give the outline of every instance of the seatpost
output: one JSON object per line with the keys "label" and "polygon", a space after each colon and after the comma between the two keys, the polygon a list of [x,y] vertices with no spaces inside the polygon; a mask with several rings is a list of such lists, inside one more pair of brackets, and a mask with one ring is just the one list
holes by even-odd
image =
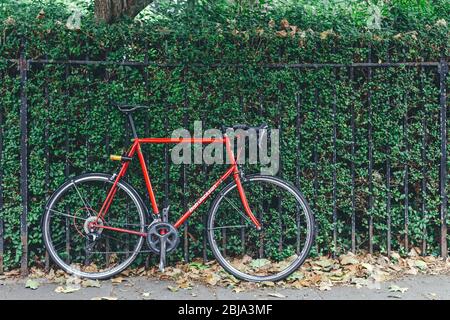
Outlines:
{"label": "seatpost", "polygon": [[127,114],[131,128],[132,130],[133,136],[136,140],[138,138],[136,130],[133,119],[131,113],[127,113]]}

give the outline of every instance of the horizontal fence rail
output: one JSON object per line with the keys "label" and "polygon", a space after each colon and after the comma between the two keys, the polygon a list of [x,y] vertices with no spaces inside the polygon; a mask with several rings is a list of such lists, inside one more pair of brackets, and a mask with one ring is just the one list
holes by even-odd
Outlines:
{"label": "horizontal fence rail", "polygon": [[[180,79],[183,84],[183,99],[180,106],[184,110],[180,125],[186,127],[195,120],[200,120],[191,115],[192,102],[186,78],[189,72],[201,72],[201,68],[263,68],[295,72],[304,69],[320,70],[327,68],[333,69],[333,78],[344,77],[352,90],[364,93],[360,102],[355,96],[348,104],[352,105],[361,104],[365,106],[366,117],[363,127],[354,107],[343,114],[336,88],[332,89],[329,110],[320,107],[328,97],[318,90],[310,92],[299,84],[298,92],[293,100],[295,115],[293,125],[296,142],[292,159],[283,156],[285,145],[281,143],[281,164],[279,174],[290,177],[300,189],[312,189],[306,196],[315,213],[329,210],[333,230],[322,230],[320,219],[316,228],[326,239],[316,245],[316,253],[322,252],[323,243],[329,243],[328,251],[334,255],[347,250],[354,252],[358,249],[366,249],[371,253],[375,251],[375,237],[383,238],[376,243],[385,243],[384,250],[389,256],[392,250],[407,249],[421,241],[422,253],[431,245],[426,219],[422,224],[422,239],[410,239],[411,205],[425,215],[430,208],[425,200],[432,187],[428,184],[431,166],[439,165],[438,176],[439,216],[432,218],[439,221],[439,234],[433,239],[440,248],[439,253],[443,258],[447,258],[448,172],[448,127],[447,86],[448,63],[444,58],[436,62],[394,62],[372,63],[369,53],[369,63],[297,63],[287,64],[277,63],[252,66],[241,64],[163,64],[150,62],[146,57],[145,62],[131,61],[58,60],[46,59],[27,59],[25,46],[21,47],[20,59],[8,59],[7,62],[17,66],[20,87],[19,128],[20,148],[19,159],[20,203],[21,207],[19,231],[21,247],[14,250],[20,253],[21,273],[26,274],[30,263],[29,233],[30,189],[30,138],[30,111],[33,107],[28,90],[31,85],[41,88],[48,108],[51,104],[49,83],[33,83],[32,73],[51,65],[64,67],[64,82],[68,81],[74,68],[90,66],[105,68],[100,80],[108,83],[115,68],[128,67],[143,70],[142,81],[146,94],[150,95],[149,68],[181,68]],[[439,105],[439,123],[425,117],[421,119],[422,135],[416,139],[422,161],[418,166],[421,176],[418,192],[411,196],[411,171],[410,163],[406,160],[401,172],[392,166],[392,149],[388,139],[381,141],[378,131],[380,125],[374,121],[377,111],[377,101],[373,94],[373,70],[379,68],[417,68],[422,76],[428,68],[436,73],[438,95],[435,99]],[[193,169],[186,165],[181,165],[178,181],[173,181],[168,147],[164,146],[161,165],[154,165],[153,159],[146,160],[162,173],[162,203],[166,206],[174,189],[181,193],[180,209],[186,209],[197,193],[189,188]],[[208,259],[206,237],[193,225],[186,223],[181,236],[183,240],[182,256],[187,262],[193,256],[189,254],[192,246],[199,247],[198,256]],[[316,121],[326,116],[331,118],[331,139],[327,143],[331,152],[331,177],[323,179],[321,152],[316,146],[324,143]],[[48,111],[44,135],[45,194],[40,196],[41,201],[32,205],[43,207],[43,200],[48,197],[52,190],[51,154],[55,151],[48,140],[52,115]],[[0,272],[4,271],[4,258],[7,241],[4,237],[5,222],[3,213],[6,201],[3,168],[0,168]],[[56,159],[63,162],[64,177],[70,177],[72,161],[66,156],[79,146],[69,132],[64,132],[64,147],[66,159]],[[402,136],[406,139],[401,152],[407,156],[413,147],[408,140],[412,120],[408,110],[408,97],[404,97],[406,110],[403,116]],[[430,163],[428,152],[431,138],[429,131],[432,126],[439,126],[439,163]],[[5,110],[0,98],[0,161],[5,158],[4,136],[12,128],[5,125]],[[286,107],[280,103],[276,110],[278,114],[269,116],[281,131],[281,139],[288,133],[284,120]],[[397,234],[393,234],[394,201],[402,205],[403,229]],[[317,204],[321,201],[323,184],[328,179],[331,186],[329,209],[319,208]],[[339,166],[344,166],[349,178],[348,193],[342,194],[339,176],[343,169]],[[348,119],[348,133],[344,139],[336,121],[344,115]],[[358,145],[363,139],[367,145],[363,160],[357,163],[366,163],[365,168],[355,164],[355,159],[362,156]],[[349,246],[342,245],[342,224],[349,224]],[[150,115],[145,114],[143,130],[146,136],[152,136]],[[378,202],[382,202],[385,209],[385,216],[378,217],[371,214]],[[108,132],[104,138],[106,154],[110,153],[113,136]],[[304,156],[304,142],[307,138],[314,141],[310,155]],[[69,99],[77,88],[67,85],[62,93],[63,99]],[[343,218],[340,206],[343,197],[349,198],[346,211],[350,216]],[[265,96],[260,96],[258,114],[265,115]],[[399,172],[403,175],[400,179],[403,185],[400,189],[402,194],[398,195],[393,182],[399,180]],[[248,106],[244,97],[236,93],[244,113]],[[386,230],[376,230],[375,223],[383,219],[386,223]],[[170,134],[167,116],[161,123],[166,134]],[[202,165],[200,171],[202,176],[208,176],[210,172],[208,166]],[[380,167],[380,160],[375,158],[381,151],[386,158]],[[124,144],[129,140],[129,128],[124,128]],[[340,149],[344,145],[350,156],[345,158]],[[375,192],[381,188],[385,194],[381,200]],[[88,153],[85,160],[89,168],[93,162]],[[401,237],[396,248],[392,248],[392,240]],[[86,137],[86,150],[94,147]],[[165,103],[164,111],[170,113],[170,103]],[[223,99],[229,99],[234,94],[225,92]],[[307,103],[314,105],[314,109],[305,111]],[[87,71],[84,77],[99,77]],[[389,97],[391,107],[398,103]],[[91,106],[80,104],[79,108],[87,108]],[[86,86],[86,96],[90,93],[90,88]],[[204,94],[204,90],[198,89],[198,95]],[[361,183],[367,189],[361,192]],[[295,172],[291,174],[293,162]],[[45,266],[49,267],[48,256]],[[362,192],[367,196],[361,199]],[[206,214],[199,220],[204,221]],[[207,87],[207,83],[198,84]],[[164,101],[164,96],[157,98]],[[215,108],[211,105],[204,108]]]}

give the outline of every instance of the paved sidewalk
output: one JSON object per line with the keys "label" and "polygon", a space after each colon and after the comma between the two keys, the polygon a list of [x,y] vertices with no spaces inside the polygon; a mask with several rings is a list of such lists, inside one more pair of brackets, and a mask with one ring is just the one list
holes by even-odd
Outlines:
{"label": "paved sidewalk", "polygon": [[[342,299],[346,300],[353,299],[405,299],[450,300],[450,275],[416,275],[393,281],[380,283],[380,289],[358,288],[354,286],[337,286],[328,291],[321,291],[311,288],[296,289],[266,288],[257,289],[250,291],[236,293],[230,289],[196,284],[191,290],[181,289],[175,292],[171,291],[169,287],[176,287],[172,281],[160,281],[143,277],[136,277],[128,278],[120,284],[113,284],[110,280],[101,282],[101,287],[87,287],[71,293],[60,293],[54,292],[58,285],[40,280],[42,282],[36,290],[25,288],[26,279],[14,280],[0,280],[0,300],[17,299],[28,299],[37,300],[41,299],[60,300],[82,299],[89,300],[94,298],[107,297],[129,300],[140,299],[161,299],[165,300],[174,299],[187,299],[191,300],[202,299],[228,299],[237,300],[248,299],[252,300],[281,299]],[[398,291],[393,292],[389,289],[392,285],[397,286]]]}

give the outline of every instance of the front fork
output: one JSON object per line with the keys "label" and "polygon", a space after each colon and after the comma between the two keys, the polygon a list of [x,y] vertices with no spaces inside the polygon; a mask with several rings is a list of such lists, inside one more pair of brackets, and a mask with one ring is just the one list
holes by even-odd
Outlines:
{"label": "front fork", "polygon": [[226,143],[225,141],[227,152],[229,155],[231,162],[234,167],[233,174],[233,178],[237,186],[237,188],[240,198],[245,210],[245,212],[255,226],[256,230],[260,231],[262,228],[262,226],[252,211],[249,205],[244,189],[242,185],[242,181],[245,181],[245,175],[241,165],[237,163],[242,150],[238,150],[236,159],[234,156],[234,153],[230,145],[229,137],[225,134]]}

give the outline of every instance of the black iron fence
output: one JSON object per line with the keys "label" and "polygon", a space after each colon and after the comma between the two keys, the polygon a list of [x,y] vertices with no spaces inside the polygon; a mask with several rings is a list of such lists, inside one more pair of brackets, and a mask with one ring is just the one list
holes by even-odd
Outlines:
{"label": "black iron fence", "polygon": [[[247,65],[232,65],[224,64],[206,65],[160,64],[149,62],[123,61],[61,60],[31,59],[25,55],[26,49],[22,47],[19,59],[9,59],[9,63],[17,64],[20,86],[20,196],[22,208],[20,219],[20,262],[22,273],[26,275],[29,264],[29,229],[28,214],[30,205],[29,182],[30,173],[29,168],[29,121],[30,105],[27,93],[30,73],[39,66],[56,65],[64,67],[66,80],[70,73],[70,68],[81,66],[97,66],[107,68],[125,67],[143,69],[150,67],[159,68],[180,68],[184,70],[203,68],[228,68],[245,69]],[[307,70],[331,69],[336,74],[345,70],[350,81],[355,81],[355,72],[363,69],[365,81],[370,81],[374,70],[380,68],[415,68],[421,72],[428,68],[437,74],[436,86],[439,92],[437,99],[440,108],[439,123],[427,123],[426,117],[422,119],[422,126],[440,126],[439,183],[439,235],[435,238],[440,248],[440,255],[446,259],[448,252],[447,246],[448,182],[448,111],[446,91],[447,86],[448,63],[444,56],[440,61],[428,62],[386,62],[380,63],[372,62],[343,64],[339,63],[328,63],[318,64],[312,63],[270,64],[258,66],[262,68],[280,70]],[[374,193],[374,142],[373,129],[374,101],[369,89],[363,101],[367,109],[367,171],[367,200],[360,204],[354,188],[357,184],[357,169],[353,160],[349,162],[350,182],[350,193],[346,195],[350,200],[350,229],[351,245],[348,249],[354,252],[357,250],[358,224],[356,214],[362,204],[369,213],[374,206],[377,199]],[[331,106],[331,113],[333,125],[332,143],[331,210],[332,229],[331,234],[331,247],[337,249],[340,237],[338,207],[339,188],[337,181],[338,175],[336,165],[339,160],[338,151],[339,132],[337,127],[338,104],[334,90]],[[386,229],[382,233],[385,238],[387,255],[393,250],[391,245],[394,235],[391,229],[391,204],[392,200],[391,185],[392,174],[390,160],[387,155],[383,174],[386,191],[386,197],[381,200],[386,202]],[[300,136],[305,119],[301,116],[302,112],[302,97],[300,89],[295,99],[295,135],[299,138],[296,144],[295,175],[296,183],[300,186],[302,171],[299,155],[302,151],[302,140]],[[404,164],[403,201],[403,246],[408,249],[411,244],[408,238],[411,200],[409,196],[409,163]],[[315,148],[311,151],[311,171],[312,189],[310,201],[314,208],[319,188],[318,175],[319,154]],[[349,142],[351,159],[354,159],[357,147],[357,116],[352,108],[350,115],[349,129],[351,138]],[[373,216],[369,215],[367,221],[368,242],[366,247],[370,253],[374,252],[374,223]],[[169,198],[169,160],[167,147],[164,151],[165,173],[164,199],[166,203]],[[0,221],[0,270],[3,271],[3,257],[5,249],[4,234],[5,222],[2,214]],[[11,128],[5,126],[3,112],[0,112],[0,162],[4,151],[3,142],[4,133]],[[183,166],[179,186],[183,193],[182,206],[187,208],[188,200],[184,197],[187,181],[186,170]],[[49,161],[50,151],[47,143],[43,154],[46,159],[46,174],[44,178],[46,186],[50,185]],[[418,194],[423,196],[427,191],[427,165],[421,167],[423,177]],[[189,227],[185,226],[184,232],[183,256],[189,260]],[[427,138],[425,133],[416,143],[420,145],[422,160],[427,157]],[[4,204],[2,171],[0,167],[0,212]],[[425,201],[415,203],[423,212],[427,210]],[[312,97],[318,103],[321,93],[317,89]],[[203,257],[207,260],[206,240],[203,240]],[[404,118],[404,130],[408,130],[408,113]],[[44,95],[48,101],[48,86],[44,85]],[[65,163],[65,174],[69,176],[69,166]],[[185,92],[184,106],[190,103]],[[383,152],[389,155],[390,149],[388,145]],[[146,84],[148,75],[144,72],[143,80]],[[426,236],[424,235],[423,247],[426,248]],[[320,116],[315,109],[315,117]],[[283,127],[283,122],[279,121],[279,126]],[[48,130],[43,135],[48,138]],[[408,152],[408,141],[405,148]],[[313,139],[321,139],[318,135]],[[66,139],[66,149],[69,143]],[[187,121],[185,116],[183,122]]]}

